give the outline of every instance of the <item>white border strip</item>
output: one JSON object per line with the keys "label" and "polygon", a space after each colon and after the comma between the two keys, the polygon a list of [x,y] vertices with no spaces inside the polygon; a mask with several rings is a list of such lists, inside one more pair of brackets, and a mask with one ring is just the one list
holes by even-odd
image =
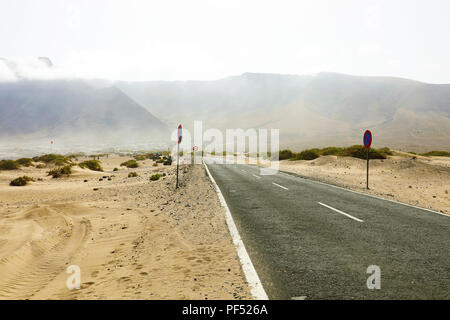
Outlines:
{"label": "white border strip", "polygon": [[310,181],[315,183],[333,187],[339,189],[347,191],[366,196],[374,198],[391,202],[423,210],[427,211],[444,216],[450,218],[450,214],[447,214],[430,209],[409,204],[390,199],[384,198],[374,195],[357,191],[342,187],[323,182],[303,177],[300,176],[293,172],[279,170],[279,172],[280,172],[289,176],[292,177],[298,178],[304,180]]}
{"label": "white border strip", "polygon": [[269,299],[264,289],[257,273],[245,248],[244,244],[239,234],[233,219],[231,213],[221,192],[220,189],[211,174],[204,160],[203,163],[210,179],[214,185],[220,201],[222,206],[225,208],[226,221],[228,226],[229,231],[232,237],[233,242],[236,247],[237,253],[239,257],[241,265],[247,281],[249,284],[253,297],[258,300],[269,300]]}

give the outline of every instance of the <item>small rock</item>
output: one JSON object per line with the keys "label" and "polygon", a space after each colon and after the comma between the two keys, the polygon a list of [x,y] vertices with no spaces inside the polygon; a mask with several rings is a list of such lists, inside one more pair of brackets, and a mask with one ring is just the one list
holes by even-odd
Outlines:
{"label": "small rock", "polygon": [[100,189],[98,188],[93,188],[93,191],[98,191]]}

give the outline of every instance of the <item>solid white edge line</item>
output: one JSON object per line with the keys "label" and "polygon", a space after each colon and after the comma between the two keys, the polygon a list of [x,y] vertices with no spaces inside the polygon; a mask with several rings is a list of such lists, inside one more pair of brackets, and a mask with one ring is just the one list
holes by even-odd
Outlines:
{"label": "solid white edge line", "polygon": [[320,202],[317,203],[332,210],[337,212],[350,218],[359,222],[364,222],[364,221],[358,218],[352,216],[342,211],[325,204]]}
{"label": "solid white edge line", "polygon": [[221,192],[220,189],[211,174],[205,162],[203,161],[205,167],[209,177],[215,187],[217,193],[222,206],[225,208],[226,222],[234,244],[235,245],[240,262],[247,281],[250,287],[251,293],[255,299],[260,300],[269,300],[258,275],[248,254],[246,250],[243,242],[240,236],[233,219],[231,213]]}
{"label": "solid white edge line", "polygon": [[427,211],[444,216],[450,218],[450,214],[447,214],[430,209],[409,204],[389,199],[374,195],[361,192],[342,187],[323,182],[303,177],[298,176],[293,173],[285,171],[279,171],[279,172],[289,176],[292,177],[298,178],[304,180],[310,181],[314,183],[320,184],[333,187],[339,189],[358,194],[370,197],[395,203],[406,206],[412,207],[418,209]]}
{"label": "solid white edge line", "polygon": [[290,190],[289,189],[276,183],[273,182],[271,183],[277,186],[286,190]]}
{"label": "solid white edge line", "polygon": [[254,174],[252,174],[253,176],[259,179],[261,179],[261,177]]}

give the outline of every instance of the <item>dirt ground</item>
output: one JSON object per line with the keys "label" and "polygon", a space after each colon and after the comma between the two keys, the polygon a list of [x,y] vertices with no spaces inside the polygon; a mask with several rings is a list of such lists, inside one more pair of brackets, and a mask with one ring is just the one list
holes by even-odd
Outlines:
{"label": "dirt ground", "polygon": [[280,170],[292,172],[306,177],[355,190],[414,205],[450,214],[450,157],[430,157],[416,156],[406,153],[396,152],[394,156],[390,156],[384,160],[370,160],[369,175],[369,186],[370,190],[366,190],[366,160],[348,157],[324,156],[311,161],[300,160],[296,161],[280,160]]}
{"label": "dirt ground", "polygon": [[[175,166],[163,166],[153,167],[151,160],[139,161],[140,167],[136,169],[128,169],[119,165],[129,158],[117,157],[101,158],[104,173],[73,167],[74,172],[70,177],[54,179],[46,175],[47,169],[25,168],[18,170],[0,172],[0,299],[248,299],[252,298],[226,225],[224,211],[220,204],[214,188],[201,165],[190,166],[186,165],[180,170],[181,188],[175,189]],[[67,268],[73,265],[79,266],[81,273],[81,289],[68,290],[66,283],[68,278]],[[37,180],[24,187],[13,187],[8,185],[12,179],[24,174]],[[167,174],[157,181],[150,181],[149,177],[156,172]],[[128,178],[128,172],[137,171],[138,177]],[[114,173],[114,167],[121,168]]]}

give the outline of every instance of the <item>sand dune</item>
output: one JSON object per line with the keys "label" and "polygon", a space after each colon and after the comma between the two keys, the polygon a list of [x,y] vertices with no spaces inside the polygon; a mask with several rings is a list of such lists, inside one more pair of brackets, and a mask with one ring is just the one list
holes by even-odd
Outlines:
{"label": "sand dune", "polygon": [[[151,167],[152,160],[143,161],[138,169],[122,169],[112,172],[127,158],[118,157],[101,160],[106,172],[96,172],[85,169],[74,168],[74,174],[68,178],[54,179],[46,176],[46,169],[27,168],[0,172],[0,299],[238,299],[251,297],[226,225],[223,211],[214,189],[201,166],[184,166],[180,173],[181,189],[175,190],[174,167]],[[65,272],[69,265],[78,265],[81,270],[81,289],[69,290],[65,284],[69,275]],[[24,187],[11,187],[7,184],[13,178],[24,174],[43,179]],[[159,181],[150,181],[148,177],[155,172],[166,173]],[[127,178],[130,171],[136,171],[140,176],[133,178]]]}

